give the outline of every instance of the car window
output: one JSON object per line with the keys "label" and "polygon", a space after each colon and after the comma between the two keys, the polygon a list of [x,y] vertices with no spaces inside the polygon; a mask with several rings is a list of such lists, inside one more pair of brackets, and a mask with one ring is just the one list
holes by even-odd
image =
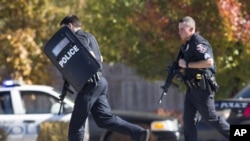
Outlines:
{"label": "car window", "polygon": [[[58,113],[60,108],[60,103],[59,105],[58,100],[57,98],[50,95],[46,93],[37,91],[21,91],[21,96],[24,108],[25,108],[27,114],[33,114],[50,113],[56,114]],[[67,111],[69,111],[65,108],[69,107],[71,107],[64,103],[64,105],[62,109],[62,114],[63,114]]]}
{"label": "car window", "polygon": [[27,114],[31,114],[46,113],[50,113],[50,109],[53,103],[55,103],[55,99],[50,96],[46,94],[41,92],[31,91],[22,91],[21,94],[22,101]]}
{"label": "car window", "polygon": [[243,98],[250,98],[250,86],[247,86],[240,91],[239,92],[238,94],[234,96],[234,98],[238,98],[236,99]]}
{"label": "car window", "polygon": [[0,92],[0,114],[13,114],[13,108],[11,103],[12,103],[10,95],[10,92],[6,91],[7,92]]}

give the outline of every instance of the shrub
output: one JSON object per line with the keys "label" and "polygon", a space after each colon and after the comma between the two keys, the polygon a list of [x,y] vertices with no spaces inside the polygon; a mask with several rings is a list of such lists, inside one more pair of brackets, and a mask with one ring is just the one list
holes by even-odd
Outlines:
{"label": "shrub", "polygon": [[47,121],[45,122],[40,125],[40,128],[38,136],[37,141],[64,141],[66,138],[67,140],[68,126],[69,123],[68,122],[58,121]]}
{"label": "shrub", "polygon": [[7,135],[6,131],[2,128],[0,128],[0,141],[7,141]]}

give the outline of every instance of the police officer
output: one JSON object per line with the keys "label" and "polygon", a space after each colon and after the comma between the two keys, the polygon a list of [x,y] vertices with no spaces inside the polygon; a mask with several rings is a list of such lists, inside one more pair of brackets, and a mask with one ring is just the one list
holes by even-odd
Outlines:
{"label": "police officer", "polygon": [[195,32],[195,22],[193,18],[188,15],[180,20],[178,26],[179,30],[179,34],[181,38],[183,44],[182,49],[182,56],[179,60],[179,67],[184,68],[184,81],[187,87],[184,104],[184,131],[185,141],[197,141],[197,130],[196,126],[197,124],[196,119],[197,111],[205,121],[214,127],[223,135],[229,140],[229,130],[230,126],[225,120],[216,114],[214,102],[214,98],[217,87],[218,87],[214,77],[215,69],[215,64],[212,49],[210,45],[207,40],[200,35]]}
{"label": "police officer", "polygon": [[[96,123],[99,127],[108,129],[109,130],[118,132],[124,134],[130,135],[133,141],[148,141],[149,135],[149,131],[137,125],[128,122],[115,115],[111,114],[111,109],[107,99],[108,85],[106,79],[101,75],[101,68],[88,82],[83,88],[77,95],[75,102],[75,104],[69,126],[68,137],[68,141],[83,141],[84,135],[85,123],[88,116],[90,112],[91,112]],[[102,57],[100,52],[99,47],[95,38],[92,34],[85,32],[81,30],[81,25],[80,21],[78,17],[74,15],[70,15],[61,20],[60,26],[68,26],[76,35],[87,49],[96,59],[102,65]]]}

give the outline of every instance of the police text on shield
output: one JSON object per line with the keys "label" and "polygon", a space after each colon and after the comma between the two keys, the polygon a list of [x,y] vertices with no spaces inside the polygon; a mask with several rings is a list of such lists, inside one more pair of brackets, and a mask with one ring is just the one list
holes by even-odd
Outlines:
{"label": "police text on shield", "polygon": [[75,44],[73,47],[69,49],[65,55],[63,56],[59,62],[60,65],[63,69],[64,65],[65,64],[71,59],[71,56],[72,58],[75,54],[75,53],[79,51],[79,49]]}

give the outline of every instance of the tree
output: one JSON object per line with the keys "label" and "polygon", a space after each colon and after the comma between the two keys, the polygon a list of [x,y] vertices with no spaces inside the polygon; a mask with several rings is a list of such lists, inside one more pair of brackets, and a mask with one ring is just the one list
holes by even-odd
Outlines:
{"label": "tree", "polygon": [[67,11],[65,9],[58,7],[52,2],[48,0],[20,0],[10,1],[0,0],[0,17],[1,21],[0,24],[1,30],[0,30],[1,52],[0,56],[1,64],[0,62],[1,72],[1,80],[8,78],[25,81],[27,83],[37,83],[50,84],[51,80],[49,80],[50,76],[49,75],[48,66],[51,64],[45,56],[43,52],[43,46],[51,35],[58,29],[59,25],[59,20],[64,16]]}
{"label": "tree", "polygon": [[250,45],[250,28],[249,13],[250,11],[246,11],[249,5],[249,1],[242,1],[242,2],[235,0],[220,0],[216,1],[221,17],[223,20],[223,27],[224,33],[223,37],[226,38],[227,42],[224,42],[224,48],[223,52],[220,52],[219,61],[218,65],[220,69],[220,79],[222,84],[222,89],[226,92],[231,96],[235,95],[242,87],[249,83],[249,79],[248,77],[250,74],[248,70],[250,69],[250,61],[247,59],[249,55],[250,51],[249,49]]}
{"label": "tree", "polygon": [[[196,19],[198,31],[206,38],[210,41],[214,50],[218,70],[217,71],[217,77],[221,87],[219,92],[218,97],[229,97],[247,83],[248,83],[250,79],[241,74],[249,74],[245,72],[249,69],[249,65],[240,65],[241,62],[248,63],[244,58],[248,55],[242,51],[247,48],[247,44],[242,40],[230,40],[227,35],[233,35],[233,33],[225,27],[227,17],[221,13],[220,4],[218,0],[184,0],[176,1],[172,0],[168,1],[162,0],[148,0],[144,1],[134,0],[129,2],[116,0],[112,0],[105,2],[98,1],[98,0],[94,2],[87,1],[85,9],[85,22],[86,29],[94,32],[98,39],[106,62],[122,62],[135,68],[138,74],[148,79],[154,80],[157,79],[164,79],[166,73],[164,70],[165,66],[173,61],[177,53],[178,48],[180,45],[177,26],[178,19],[186,15],[190,15]],[[236,31],[243,36],[242,32],[247,32],[241,28],[240,28]],[[243,73],[234,73],[237,75],[230,75],[233,71]],[[238,11],[238,14],[241,15],[246,12]],[[226,27],[232,27],[232,24],[228,24]],[[235,87],[230,87],[234,81]],[[225,1],[221,0],[225,3],[230,3],[230,1]],[[227,67],[230,66],[235,66],[235,65],[239,67]],[[249,37],[246,33],[244,37]],[[234,49],[236,45],[238,49]],[[245,4],[245,10],[247,5]],[[245,41],[249,41],[247,38]]]}
{"label": "tree", "polygon": [[132,0],[128,1],[120,0],[109,0],[103,1],[99,0],[91,1],[80,0],[76,1],[40,0],[33,0],[27,1],[23,0],[11,1],[0,0],[0,33],[0,40],[2,44],[0,59],[0,72],[1,80],[10,77],[23,80],[30,83],[37,83],[50,84],[50,76],[47,69],[51,64],[45,56],[42,49],[47,40],[58,30],[60,20],[67,14],[74,13],[80,17],[83,23],[83,29],[92,33],[96,36],[100,46],[106,63],[122,62],[136,69],[137,73],[144,78],[151,80],[164,80],[166,77],[165,67],[173,61],[177,53],[180,43],[177,26],[179,18],[189,15],[196,19],[198,31],[206,38],[210,41],[214,50],[218,70],[216,74],[221,87],[218,95],[222,97],[231,96],[250,81],[247,75],[249,75],[249,61],[246,59],[249,55],[249,30],[244,30],[249,28],[249,1],[241,0],[169,0],[148,0],[144,1],[138,0]]}
{"label": "tree", "polygon": [[[151,10],[151,15],[147,15],[147,9],[151,8],[149,4],[147,8],[144,1],[137,0],[125,1],[114,1],[112,0],[104,2],[99,0],[95,1],[88,1],[86,4],[84,16],[85,29],[91,31],[96,35],[99,42],[104,57],[104,61],[109,63],[116,62],[121,62],[133,67],[137,70],[138,74],[148,79],[152,79],[152,80],[161,78],[165,73],[164,69],[166,64],[166,60],[172,60],[173,56],[175,56],[174,52],[174,48],[172,49],[166,46],[166,40],[158,33],[163,34],[160,30],[161,27],[157,27],[158,25],[154,20],[155,18],[151,20],[152,16],[156,16],[160,21],[161,17],[160,16],[165,14],[156,13],[159,15],[153,15],[156,14],[152,12],[156,9]],[[168,49],[172,50],[172,54],[168,56],[169,55],[159,56],[162,55],[162,50]],[[154,63],[156,60],[159,64]],[[169,43],[173,41],[167,41]]]}

